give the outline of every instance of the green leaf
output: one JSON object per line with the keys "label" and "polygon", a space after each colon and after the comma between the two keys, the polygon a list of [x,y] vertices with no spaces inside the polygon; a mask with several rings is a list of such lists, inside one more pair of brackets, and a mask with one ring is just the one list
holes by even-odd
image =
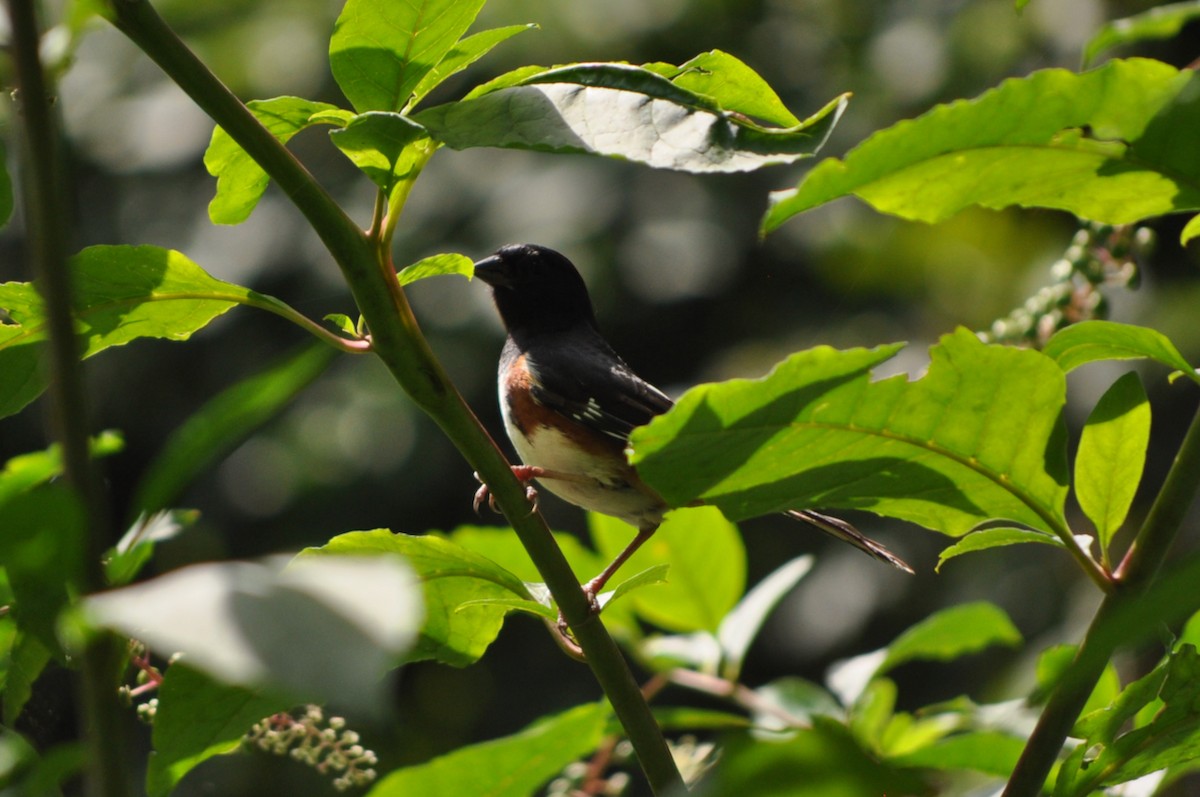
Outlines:
{"label": "green leaf", "polygon": [[746,115],[780,128],[787,128],[802,124],[800,120],[789,111],[769,84],[751,68],[731,54],[717,49],[697,56],[677,67],[666,64],[649,64],[644,66],[669,79],[676,85],[695,94],[709,98],[717,108]]}
{"label": "green leaf", "polygon": [[358,330],[353,320],[348,315],[337,313],[324,315],[323,320],[330,323],[336,329],[342,332],[348,337],[354,338],[358,337]]}
{"label": "green leaf", "polygon": [[38,638],[30,634],[18,631],[4,663],[3,676],[3,723],[14,727],[33,691],[33,685],[51,660],[52,651],[40,642]]}
{"label": "green leaf", "polygon": [[716,634],[724,660],[723,677],[727,680],[736,683],[739,679],[741,668],[750,646],[767,617],[779,602],[810,571],[814,561],[812,556],[806,555],[791,560],[774,571],[751,589],[721,621]]}
{"label": "green leaf", "polygon": [[226,389],[208,401],[170,435],[153,461],[146,469],[147,475],[138,485],[132,505],[141,513],[150,514],[171,505],[198,476],[233,450],[264,424],[279,414],[287,404],[324,372],[337,353],[325,344],[307,345],[297,352],[269,365],[262,371]]}
{"label": "green leaf", "polygon": [[[647,592],[638,592],[627,599],[639,616],[658,626],[671,631],[715,631],[725,616],[741,597],[745,587],[745,550],[738,530],[715,509],[708,507],[672,511],[655,534],[626,562],[626,567],[635,572],[659,565],[669,565],[668,583]],[[633,527],[612,517],[589,512],[588,520],[592,539],[598,551],[607,558],[614,558],[637,534]]]}
{"label": "green leaf", "polygon": [[[1040,704],[1045,702],[1051,692],[1058,684],[1074,660],[1078,646],[1062,644],[1045,649],[1038,657],[1036,667],[1037,688],[1028,699],[1029,704]],[[1121,693],[1121,681],[1115,666],[1109,661],[1079,715],[1083,716],[1109,705]]]}
{"label": "green leaf", "polygon": [[105,554],[104,565],[107,584],[114,586],[123,586],[133,581],[151,557],[157,543],[174,538],[186,528],[192,525],[200,517],[197,510],[165,510],[139,516],[116,545]]}
{"label": "green leaf", "polygon": [[643,479],[675,507],[699,500],[719,506],[734,521],[790,508],[831,507],[862,509],[916,523],[958,537],[988,520],[1003,519],[1059,534],[1067,534],[1063,511],[1067,482],[1064,431],[1061,414],[1065,399],[1065,380],[1060,369],[1041,353],[982,343],[968,330],[958,330],[933,347],[927,375],[911,381],[903,375],[873,380],[870,370],[898,353],[899,345],[842,351],[820,347],[791,356],[764,378],[703,385],[688,391],[672,410],[632,433],[633,461]]}
{"label": "green leaf", "polygon": [[[54,444],[45,450],[19,455],[7,461],[0,471],[0,506],[8,500],[37,486],[45,483],[62,474],[63,468],[59,444]],[[109,430],[101,433],[89,441],[90,454],[94,458],[109,456],[122,450],[124,443],[122,436],[117,432]]]}
{"label": "green leaf", "polygon": [[1056,361],[1066,373],[1082,365],[1101,360],[1151,359],[1181,372],[1200,384],[1200,376],[1165,335],[1153,329],[1108,321],[1092,320],[1072,325],[1059,331],[1047,343],[1042,352]]}
{"label": "green leaf", "polygon": [[518,733],[506,737],[464,747],[420,765],[395,770],[380,781],[367,793],[367,797],[410,797],[414,795],[469,795],[481,797],[528,797],[568,765],[596,749],[604,735],[611,711],[605,702],[578,706],[556,715],[544,717]]}
{"label": "green leaf", "polygon": [[950,736],[930,745],[902,755],[889,757],[888,762],[899,766],[926,768],[945,771],[969,770],[1006,778],[1011,774],[1025,746],[1025,740],[1008,734],[992,731],[979,731]]}
{"label": "green leaf", "polygon": [[384,192],[389,193],[398,182],[413,179],[427,160],[432,146],[425,129],[401,114],[373,111],[357,116],[343,128],[334,130],[330,134],[332,142]]}
{"label": "green leaf", "polygon": [[1114,61],[1095,71],[1078,74],[1055,68],[1008,81],[974,100],[953,102],[877,133],[850,152],[843,160],[827,159],[810,171],[796,189],[774,193],[762,227],[768,233],[792,216],[842,196],[854,194],[881,211],[914,221],[939,222],[972,205],[996,209],[1013,206],[1058,208],[1104,223],[1129,223],[1175,211],[1200,208],[1200,155],[1182,142],[1200,123],[1199,77],[1153,60]]}
{"label": "green leaf", "polygon": [[[795,676],[787,676],[771,682],[755,690],[754,723],[756,727],[775,730],[803,727],[811,722],[812,717],[819,715],[839,719],[844,717],[845,711],[834,696],[822,687],[810,681]],[[780,714],[786,715],[787,721]]]}
{"label": "green leaf", "polygon": [[295,697],[294,702],[334,702],[365,713],[379,712],[386,704],[388,685],[383,677],[411,647],[421,623],[420,598],[415,577],[397,556],[363,557],[303,557],[284,569],[243,562],[196,564],[135,585],[90,596],[84,602],[84,615],[93,626],[113,629],[140,640],[163,657],[180,652],[188,664],[225,683],[252,688],[266,688]]}
{"label": "green leaf", "polygon": [[1099,54],[1114,47],[1148,40],[1172,38],[1177,35],[1188,22],[1200,17],[1200,2],[1190,1],[1157,6],[1139,14],[1108,22],[1088,41],[1083,50],[1083,64],[1088,65],[1093,64]]}
{"label": "green leaf", "polygon": [[13,193],[11,180],[6,165],[6,158],[4,146],[0,141],[0,227],[4,226],[10,218],[14,205]]}
{"label": "green leaf", "polygon": [[1200,235],[1200,215],[1196,215],[1190,220],[1184,228],[1181,234],[1181,245],[1186,246],[1191,240]]}
{"label": "green leaf", "polygon": [[40,486],[11,498],[0,506],[0,556],[15,600],[12,611],[21,629],[35,636],[42,645],[53,652],[60,648],[56,633],[56,623],[60,611],[70,603],[83,581],[85,515],[76,494],[60,482]]}
{"label": "green leaf", "polygon": [[453,253],[433,255],[422,259],[401,269],[396,275],[402,285],[408,285],[419,280],[434,276],[454,274],[463,276],[470,280],[474,274],[474,266],[472,260],[465,255]]}
{"label": "green leaf", "polygon": [[416,573],[424,594],[425,618],[415,649],[408,654],[408,660],[433,659],[456,666],[466,666],[478,660],[498,634],[509,606],[478,603],[460,610],[464,604],[492,599],[533,598],[523,581],[501,566],[448,540],[435,535],[409,536],[382,529],[341,534],[320,548],[304,549],[299,557],[330,555],[373,556],[393,553],[403,556]]}
{"label": "green leaf", "polygon": [[515,35],[539,27],[535,24],[528,23],[487,30],[465,37],[454,44],[437,65],[424,76],[414,90],[405,110],[410,109],[419,103],[435,88],[449,77],[461,71],[485,55],[500,43]]}
{"label": "green leaf", "polygon": [[725,797],[729,795],[753,795],[757,797],[792,797],[796,795],[819,795],[823,797],[852,797],[922,794],[929,792],[929,787],[913,774],[899,771],[863,748],[841,723],[817,716],[811,729],[803,730],[781,742],[763,741],[749,734],[733,735],[725,746],[714,770],[690,792],[694,797]]}
{"label": "green leaf", "polygon": [[[214,224],[239,224],[247,219],[264,193],[269,182],[269,176],[222,128],[216,127],[204,157],[204,163],[209,173],[217,178],[216,194],[209,204],[209,217]],[[272,135],[282,143],[286,143],[292,136],[315,123],[312,119],[315,113],[340,111],[335,105],[287,96],[264,100],[254,100],[247,103],[247,107]]]}
{"label": "green leaf", "polygon": [[430,72],[441,63],[471,24],[484,4],[484,0],[408,0],[404,2],[379,2],[375,0],[348,0],[336,22],[329,49],[330,65],[335,79],[357,112],[378,111],[399,112],[408,105],[410,97]]}
{"label": "green leaf", "polygon": [[167,668],[158,693],[159,702],[152,733],[154,752],[149,758],[146,777],[146,787],[149,797],[166,797],[189,771],[207,759],[239,750],[243,735],[259,720],[286,709],[292,704],[286,698],[218,682],[179,661]]}
{"label": "green leaf", "polygon": [[[525,582],[539,582],[541,577],[518,537],[509,527],[481,526],[462,526],[449,533],[451,542],[480,555]],[[606,563],[599,555],[587,548],[574,536],[562,533],[554,533],[554,540],[566,558],[574,574],[581,582],[589,579],[601,571]]]}
{"label": "green leaf", "polygon": [[[1086,745],[1091,759],[1085,767],[1068,770],[1070,761],[1064,764],[1059,776],[1070,784],[1069,794],[1080,795],[1091,794],[1096,788],[1126,782],[1165,768],[1186,764],[1200,758],[1200,658],[1194,646],[1184,645],[1145,678],[1135,682],[1115,701],[1111,711],[1093,721],[1091,714],[1086,719],[1084,730],[1090,731]],[[1156,692],[1163,705],[1150,723],[1116,736],[1124,721],[1153,699]]]}
{"label": "green leaf", "polygon": [[767,128],[750,121],[742,113],[717,107],[716,100],[688,90],[646,68],[613,63],[569,65],[552,69],[526,68],[479,88],[462,101],[429,108],[414,115],[436,140],[452,148],[497,147],[604,155],[662,168],[699,173],[749,171],[771,164],[790,163],[813,154],[822,144],[843,110],[846,98],[837,98],[802,123],[786,128]]}
{"label": "green leaf", "polygon": [[1021,543],[1041,543],[1063,548],[1064,544],[1059,538],[1041,531],[1011,527],[993,527],[974,531],[961,538],[957,542],[941,551],[938,563],[935,569],[939,571],[944,563],[950,559],[967,553]]}
{"label": "green leaf", "polygon": [[940,611],[911,627],[894,640],[888,647],[886,657],[875,674],[882,674],[903,663],[913,660],[948,661],[977,652],[994,645],[1014,647],[1022,643],[1022,637],[1003,610],[993,604],[985,602],[973,602],[952,607]]}
{"label": "green leaf", "polygon": [[[181,253],[152,246],[94,246],[83,250],[69,261],[74,289],[74,311],[81,356],[87,358],[105,349],[148,337],[182,341],[237,304],[251,304],[277,312],[287,306],[275,299],[210,276]],[[13,323],[0,323],[0,372],[7,375],[0,383],[0,417],[15,413],[39,395],[46,383],[38,366],[41,348],[47,338],[46,321],[40,299],[29,283],[0,283],[0,308],[6,309]]]}
{"label": "green leaf", "polygon": [[638,589],[648,586],[662,585],[668,583],[667,575],[669,571],[669,565],[661,564],[646,569],[617,583],[611,591],[603,593],[597,597],[602,606],[607,606],[618,599]]}
{"label": "green leaf", "polygon": [[1151,413],[1148,398],[1137,374],[1130,372],[1118,379],[1100,399],[1086,422],[1080,441],[1075,470],[1075,489],[1081,508],[1096,527],[1100,546],[1105,555],[1113,536],[1124,522],[1141,479],[1150,435]]}

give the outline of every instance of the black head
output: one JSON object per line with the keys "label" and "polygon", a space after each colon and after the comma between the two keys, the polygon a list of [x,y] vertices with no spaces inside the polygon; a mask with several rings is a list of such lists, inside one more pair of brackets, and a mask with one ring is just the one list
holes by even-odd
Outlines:
{"label": "black head", "polygon": [[595,326],[594,316],[586,285],[573,264],[561,253],[533,244],[514,244],[502,247],[494,254],[475,263],[475,275],[491,287],[495,303],[507,330],[511,333],[533,333],[563,330],[582,324]]}

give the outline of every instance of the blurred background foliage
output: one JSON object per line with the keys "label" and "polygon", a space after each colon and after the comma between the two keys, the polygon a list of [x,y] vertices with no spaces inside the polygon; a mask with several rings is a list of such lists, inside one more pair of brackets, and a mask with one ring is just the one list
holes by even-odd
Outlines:
{"label": "blurred background foliage", "polygon": [[[1076,221],[1061,213],[971,211],[935,227],[895,221],[847,199],[793,220],[764,242],[756,235],[768,191],[793,186],[808,164],[743,175],[693,177],[608,160],[497,150],[439,153],[419,181],[396,236],[397,266],[443,250],[482,256],[504,243],[530,241],[560,249],[580,266],[592,289],[602,329],[636,370],[674,394],[699,381],[758,375],[790,352],[824,343],[843,347],[909,340],[897,367],[919,373],[927,346],[958,325],[984,330],[1049,279],[1049,267],[1071,240]],[[844,91],[855,95],[823,154],[840,155],[871,132],[943,101],[976,95],[1004,79],[1051,65],[1078,69],[1081,47],[1103,21],[1142,11],[1155,3],[1035,0],[1019,15],[1010,0],[607,0],[603,3],[492,0],[475,29],[535,21],[541,30],[517,37],[441,89],[450,97],[515,66],[593,60],[682,62],[709,48],[730,51],[762,74],[801,118]],[[341,531],[382,527],[412,533],[473,523],[471,471],[372,358],[343,357],[284,413],[198,481],[181,502],[202,512],[196,527],[159,548],[152,570],[160,572],[194,561],[253,556],[319,544]],[[205,212],[214,187],[200,160],[213,124],[115,30],[99,26],[84,38],[59,92],[76,184],[77,248],[94,243],[148,243],[179,249],[215,276],[278,296],[312,317],[354,310],[338,272],[298,212],[273,188],[245,225],[214,228]],[[788,674],[820,679],[832,660],[878,647],[935,608],[985,597],[1008,610],[1028,640],[1024,651],[984,654],[950,666],[911,664],[897,671],[901,708],[969,692],[977,700],[1010,696],[1014,679],[1028,686],[1033,654],[1050,643],[1075,639],[1098,597],[1065,555],[1043,546],[1020,546],[953,561],[938,575],[932,569],[944,539],[864,514],[853,519],[917,566],[910,578],[779,518],[744,524],[752,582],[798,553],[818,550],[817,569],[781,606],[751,653],[745,677],[750,685]],[[104,465],[120,517],[138,480],[167,435],[210,396],[306,344],[304,333],[269,315],[238,309],[184,345],[144,340],[88,362],[94,428],[122,429],[128,448]],[[482,663],[462,672],[435,664],[407,667],[399,685],[399,726],[366,730],[384,769],[515,730],[533,718],[598,694],[585,669],[561,658],[538,624],[515,617]],[[325,52],[338,0],[163,0],[159,10],[243,100],[291,94],[338,103]],[[500,435],[493,380],[502,334],[484,286],[445,276],[414,285],[410,295],[434,348],[486,425]],[[1192,362],[1200,361],[1198,257],[1176,245],[1182,220],[1166,219],[1138,292],[1112,295],[1112,318],[1164,330]],[[254,756],[215,761],[190,776],[179,793],[251,794],[268,781],[283,793],[317,793],[323,787],[301,766]],[[298,135],[290,146],[358,221],[368,223],[374,189],[329,143],[325,128]],[[1161,370],[1146,371],[1155,414],[1148,483],[1160,480],[1195,400],[1184,383],[1168,386]],[[45,445],[44,418],[38,405],[0,423],[0,460]],[[1092,366],[1071,377],[1074,429],[1120,369]],[[26,280],[20,216],[0,233],[0,280]],[[1181,67],[1197,57],[1195,24],[1181,38],[1137,50]],[[541,504],[554,528],[583,531],[584,514],[549,497]],[[40,714],[47,735],[67,716],[48,688]],[[10,125],[13,105],[3,103],[0,124]]]}

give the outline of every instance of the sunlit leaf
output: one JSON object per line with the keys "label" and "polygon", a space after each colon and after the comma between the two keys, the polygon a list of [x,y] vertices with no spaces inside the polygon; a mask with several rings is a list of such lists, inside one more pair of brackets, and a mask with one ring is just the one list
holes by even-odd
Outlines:
{"label": "sunlit leaf", "polygon": [[768,616],[778,603],[810,571],[813,564],[813,556],[801,556],[782,565],[753,587],[721,621],[716,634],[725,662],[724,677],[732,682],[737,682],[743,662],[751,644]]}
{"label": "sunlit leaf", "polygon": [[907,661],[916,660],[948,661],[997,645],[1012,647],[1022,644],[1022,637],[1003,610],[993,604],[985,602],[974,602],[943,609],[906,630],[888,646],[886,657],[876,672],[882,674]]}
{"label": "sunlit leaf", "polygon": [[539,27],[535,24],[531,23],[487,30],[465,37],[454,44],[437,65],[424,76],[414,90],[407,106],[411,109],[447,78],[462,70],[488,53],[497,45],[515,35]]}
{"label": "sunlit leaf", "polygon": [[151,513],[171,505],[196,478],[235,448],[265,423],[278,415],[287,404],[324,372],[337,352],[325,344],[309,345],[281,360],[269,364],[260,372],[224,390],[209,400],[171,433],[146,471],[147,475],[138,486],[132,505],[140,512]]}
{"label": "sunlit leaf", "polygon": [[[745,550],[738,530],[715,509],[706,507],[680,510],[669,514],[658,530],[624,565],[628,572],[637,572],[658,565],[669,565],[666,584],[632,594],[628,600],[639,616],[656,625],[672,631],[716,630],[725,616],[742,596],[745,586]],[[634,527],[607,516],[589,513],[589,526],[594,544],[604,557],[613,558],[637,535]]]}
{"label": "sunlit leaf", "polygon": [[1191,70],[1180,71],[1156,60],[1115,61],[1082,75],[1055,68],[1006,82],[976,99],[939,106],[920,117],[876,133],[841,159],[827,159],[810,171],[796,189],[774,193],[762,229],[769,232],[794,215],[851,193],[880,211],[913,220],[937,223],[972,205],[998,209],[1014,205],[1063,209],[1087,219],[1111,223],[1129,223],[1171,212],[1200,208],[1200,159],[1185,141],[1200,123],[1200,106],[1195,88],[1200,80]]}
{"label": "sunlit leaf", "polygon": [[1043,350],[1045,354],[1054,359],[1066,373],[1090,362],[1105,360],[1151,359],[1183,373],[1200,384],[1200,376],[1165,335],[1153,329],[1109,321],[1093,320],[1071,325],[1056,333],[1047,343]]}
{"label": "sunlit leaf", "polygon": [[436,140],[452,148],[498,147],[604,155],[657,167],[692,172],[723,172],[746,171],[811,156],[823,143],[846,103],[844,98],[835,99],[804,122],[787,128],[762,127],[739,112],[719,108],[716,99],[690,91],[647,68],[612,63],[571,65],[552,69],[526,68],[485,85],[462,101],[431,107],[414,115]]}
{"label": "sunlit leaf", "polygon": [[411,647],[421,623],[422,607],[415,577],[397,556],[368,557],[302,557],[286,568],[243,562],[214,563],[188,566],[146,582],[87,597],[84,603],[85,617],[95,626],[114,629],[142,641],[161,656],[182,653],[182,661],[225,683],[252,688],[268,687],[296,698],[295,702],[334,702],[369,713],[386,705],[387,684],[383,677]]}
{"label": "sunlit leaf", "polygon": [[1142,477],[1150,434],[1151,414],[1149,402],[1137,373],[1129,373],[1118,379],[1100,399],[1088,419],[1081,436],[1075,467],[1075,491],[1082,510],[1095,525],[1101,550],[1106,551],[1113,536],[1125,520]]}
{"label": "sunlit leaf", "polygon": [[439,64],[469,27],[484,4],[484,0],[407,0],[403,2],[379,2],[375,0],[347,0],[336,23],[329,47],[330,68],[340,88],[358,112],[377,111],[399,112],[408,104],[409,98],[430,72]]}
{"label": "sunlit leaf", "polygon": [[940,570],[943,564],[948,560],[967,553],[1021,543],[1043,543],[1061,548],[1065,545],[1059,538],[1041,531],[1011,527],[993,527],[974,531],[961,538],[957,542],[941,551],[936,569]]}
{"label": "sunlit leaf", "polygon": [[181,662],[167,668],[157,695],[159,703],[155,716],[152,738],[154,753],[148,758],[146,788],[149,797],[166,797],[190,770],[209,758],[234,752],[240,748],[242,737],[257,722],[292,705],[286,698],[268,692],[252,690],[219,682]]}
{"label": "sunlit leaf", "polygon": [[1136,43],[1141,41],[1174,38],[1188,22],[1200,17],[1200,2],[1189,0],[1182,2],[1153,7],[1139,14],[1107,22],[1093,36],[1084,47],[1083,60],[1085,64],[1092,64],[1101,53],[1114,47]]}
{"label": "sunlit leaf", "polygon": [[[204,157],[204,163],[209,173],[217,178],[216,194],[209,204],[209,215],[212,222],[218,224],[238,224],[247,219],[264,193],[269,182],[268,175],[257,162],[221,128],[216,127]],[[339,111],[336,106],[295,97],[279,97],[266,100],[254,100],[247,103],[247,107],[264,127],[284,144],[294,135],[314,123],[311,118],[318,113]]]}
{"label": "sunlit leaf", "polygon": [[801,124],[801,120],[789,111],[769,84],[751,68],[731,54],[718,50],[700,54],[677,67],[666,64],[648,64],[644,67],[670,79],[674,84],[694,93],[711,99],[717,108],[743,114],[780,128],[787,128]]}
{"label": "sunlit leaf", "polygon": [[672,410],[632,433],[633,460],[641,476],[672,505],[686,505],[698,499],[717,506],[735,520],[791,508],[834,507],[861,509],[914,522],[948,535],[962,536],[987,520],[1005,519],[1050,532],[1065,533],[1066,451],[1061,413],[1065,399],[1065,378],[1053,361],[1037,352],[981,343],[972,332],[961,330],[945,337],[932,350],[928,373],[915,381],[902,375],[873,380],[870,371],[897,353],[899,346],[839,351],[824,346],[793,355],[760,380],[741,379],[696,387],[684,394]]}
{"label": "sunlit leaf", "polygon": [[581,705],[556,715],[544,717],[516,734],[486,742],[465,746],[426,763],[395,770],[381,780],[367,793],[367,797],[410,797],[414,795],[485,795],[489,797],[528,797],[569,764],[593,751],[603,738],[611,712],[606,703]]}
{"label": "sunlit leaf", "polygon": [[959,770],[969,770],[1007,778],[1011,773],[1024,748],[1026,740],[1012,735],[991,731],[980,731],[951,736],[917,750],[888,758],[889,762],[900,766],[925,768],[950,771]]}
{"label": "sunlit leaf", "polygon": [[[89,357],[105,349],[148,337],[182,341],[237,304],[251,304],[277,312],[287,308],[281,301],[211,276],[179,252],[151,246],[92,246],[70,260],[74,291],[74,312],[82,357]],[[47,323],[40,298],[29,283],[0,283],[0,307],[7,311],[12,323],[0,323],[0,372],[6,375],[0,382],[0,417],[15,413],[39,395],[45,387],[44,375],[38,366],[42,346],[47,338]]]}
{"label": "sunlit leaf", "polygon": [[[4,467],[0,471],[0,505],[13,497],[45,483],[62,474],[63,468],[60,445],[54,444],[44,450],[18,455],[4,463]],[[92,458],[109,456],[122,450],[125,441],[119,432],[108,430],[97,435],[88,442]]]}
{"label": "sunlit leaf", "polygon": [[114,547],[107,552],[104,561],[106,580],[110,586],[122,586],[131,582],[149,560],[157,543],[172,539],[197,520],[199,516],[198,510],[164,510],[139,516]]}
{"label": "sunlit leaf", "polygon": [[401,555],[415,571],[424,595],[425,617],[416,646],[408,655],[409,660],[433,659],[456,666],[465,666],[477,660],[496,637],[506,614],[512,607],[501,603],[481,603],[491,599],[531,599],[530,593],[521,579],[489,559],[437,535],[409,536],[382,529],[347,533],[335,537],[322,547],[305,549],[299,557],[335,555],[370,556]]}
{"label": "sunlit leaf", "polygon": [[471,259],[464,255],[453,253],[433,255],[422,259],[398,271],[397,278],[403,286],[428,277],[450,274],[464,276],[469,279],[473,277],[474,271],[474,265]]}

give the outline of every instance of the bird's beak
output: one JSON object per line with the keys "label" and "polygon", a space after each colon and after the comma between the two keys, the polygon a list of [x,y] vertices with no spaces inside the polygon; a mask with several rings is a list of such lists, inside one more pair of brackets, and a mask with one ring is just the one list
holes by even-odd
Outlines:
{"label": "bird's beak", "polygon": [[510,284],[505,271],[502,267],[504,262],[499,255],[491,255],[474,263],[474,275],[492,287],[503,286]]}

